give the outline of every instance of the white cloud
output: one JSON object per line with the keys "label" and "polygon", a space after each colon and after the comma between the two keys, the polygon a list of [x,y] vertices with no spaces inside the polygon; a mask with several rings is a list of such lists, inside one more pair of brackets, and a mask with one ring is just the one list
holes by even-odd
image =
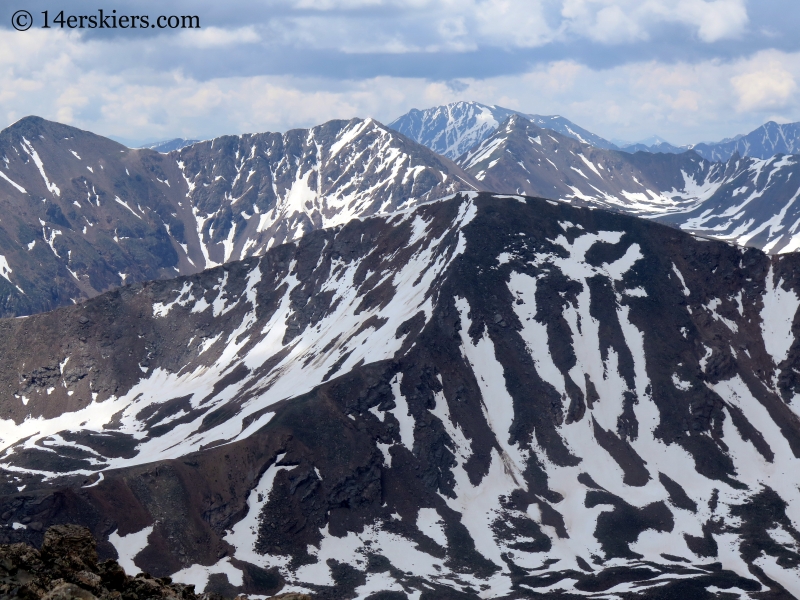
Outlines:
{"label": "white cloud", "polygon": [[466,2],[462,9],[473,20],[475,33],[481,38],[493,44],[506,47],[537,47],[553,40],[555,33],[547,23],[541,1],[535,0],[520,1],[516,0],[486,0],[482,2]]}
{"label": "white cloud", "polygon": [[350,53],[388,52],[395,53],[453,51],[469,51],[484,45],[507,48],[535,48],[557,41],[586,39],[603,44],[625,44],[647,40],[666,23],[687,26],[703,42],[710,43],[739,36],[748,24],[745,0],[416,0],[412,3],[395,0],[304,0],[291,5],[295,9],[270,17],[269,24],[273,42],[290,46],[337,50]]}
{"label": "white cloud", "polygon": [[[353,80],[288,76],[273,76],[193,78],[179,69],[161,71],[136,65],[108,68],[109,56],[140,56],[154,45],[154,40],[86,41],[74,33],[30,31],[28,36],[0,32],[0,118],[9,124],[30,113],[104,134],[133,138],[191,137],[276,130],[315,125],[330,119],[372,116],[386,123],[413,107],[421,108],[460,99],[471,99],[540,114],[560,114],[605,137],[640,139],[655,133],[675,143],[690,143],[705,139],[717,139],[749,131],[767,120],[800,120],[800,100],[795,91],[800,73],[800,53],[762,52],[741,60],[725,62],[713,59],[697,63],[635,62],[599,71],[573,60],[561,60],[533,66],[525,73],[482,78],[459,77],[459,86],[412,77],[376,77]],[[183,43],[180,38],[156,38],[164,52]]]}
{"label": "white cloud", "polygon": [[561,13],[564,19],[562,29],[574,36],[585,37],[604,43],[623,43],[647,40],[658,26],[664,23],[678,23],[690,27],[703,42],[709,43],[738,36],[743,32],[749,21],[744,0],[564,0]]}
{"label": "white cloud", "polygon": [[710,2],[703,0],[681,0],[677,7],[677,18],[684,23],[695,26],[700,39],[706,42],[713,42],[723,39],[737,37],[743,32],[749,20],[744,0],[715,0]]}
{"label": "white cloud", "polygon": [[190,30],[184,30],[178,33],[178,43],[184,46],[198,48],[216,48],[240,44],[246,44],[260,42],[260,37],[253,26],[248,26],[235,29],[226,29],[212,26],[206,28]]}
{"label": "white cloud", "polygon": [[731,82],[739,99],[737,109],[741,112],[771,110],[783,108],[793,99],[797,87],[794,75],[782,63],[781,56],[774,53],[764,53],[750,61],[745,65],[746,71],[731,78]]}

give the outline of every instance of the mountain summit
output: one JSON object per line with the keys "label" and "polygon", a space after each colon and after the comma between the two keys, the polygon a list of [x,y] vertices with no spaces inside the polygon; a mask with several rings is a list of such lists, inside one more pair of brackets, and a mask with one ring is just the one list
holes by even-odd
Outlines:
{"label": "mountain summit", "polygon": [[513,115],[520,114],[538,125],[558,132],[564,135],[601,148],[615,148],[613,144],[560,116],[551,116],[529,115],[501,107],[462,101],[423,110],[413,109],[389,124],[389,127],[438,153],[454,160],[472,148],[494,132],[500,124]]}

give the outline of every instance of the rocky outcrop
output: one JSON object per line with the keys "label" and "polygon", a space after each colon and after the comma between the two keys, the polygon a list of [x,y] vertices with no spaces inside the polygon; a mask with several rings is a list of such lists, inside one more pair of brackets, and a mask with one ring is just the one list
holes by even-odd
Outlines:
{"label": "rocky outcrop", "polygon": [[[222,596],[213,593],[195,594],[194,586],[175,583],[168,577],[155,578],[146,573],[140,573],[135,576],[128,575],[113,558],[99,563],[95,540],[87,528],[75,525],[57,525],[46,530],[40,551],[24,543],[0,545],[0,598],[20,598],[24,600],[136,600],[140,599],[201,600],[223,600]],[[270,600],[313,600],[310,595],[289,593],[276,596]]]}

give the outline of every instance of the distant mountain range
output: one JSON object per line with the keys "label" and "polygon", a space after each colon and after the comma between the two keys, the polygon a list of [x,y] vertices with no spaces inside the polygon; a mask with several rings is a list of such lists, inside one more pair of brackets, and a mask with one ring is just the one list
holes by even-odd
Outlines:
{"label": "distant mountain range", "polygon": [[767,159],[777,154],[791,154],[800,153],[800,123],[779,124],[771,121],[745,135],[739,135],[733,139],[713,144],[702,143],[692,146],[693,150],[708,160],[715,161],[726,161],[736,155]]}
{"label": "distant mountain range", "polygon": [[[311,231],[468,190],[534,195],[657,219],[698,234],[758,247],[774,253],[800,249],[800,169],[794,156],[766,160],[733,156],[727,163],[711,163],[692,151],[679,154],[624,152],[580,142],[592,135],[559,118],[537,117],[538,123],[512,112],[499,127],[492,124],[503,110],[465,104],[416,122],[428,126],[462,111],[464,131],[454,125],[439,132],[438,141],[453,149],[485,135],[454,162],[373,119],[330,122],[307,130],[220,137],[163,153],[148,149],[132,150],[100,136],[32,116],[0,132],[0,200],[4,208],[0,224],[0,316],[26,315],[79,301],[125,284],[199,272],[206,268],[255,255]],[[432,143],[434,131],[423,128],[416,132]],[[570,129],[565,135],[540,124]]]}
{"label": "distant mountain range", "polygon": [[694,145],[676,146],[657,136],[635,143],[628,143],[617,140],[613,143],[583,128],[560,116],[539,116],[509,109],[472,102],[462,101],[423,110],[413,109],[392,122],[389,126],[427,147],[454,160],[489,136],[504,121],[511,115],[517,114],[540,126],[598,148],[620,150],[625,152],[670,153],[678,154],[691,150],[711,162],[725,162],[737,153],[741,156],[766,159],[778,154],[793,154],[800,151],[800,122],[781,125],[771,121],[746,135],[742,135],[716,143],[702,143]]}
{"label": "distant mountain range", "polygon": [[142,146],[141,148],[154,150],[161,153],[166,153],[186,147],[198,142],[200,140],[188,140],[181,138],[175,138],[170,140],[162,141]]}
{"label": "distant mountain range", "polygon": [[792,252],[800,247],[800,156],[779,155],[766,159],[732,157],[727,163],[712,163],[690,151],[680,154],[634,153],[600,149],[540,127],[518,115],[513,115],[489,137],[457,160],[457,164],[480,181],[484,189],[513,194],[533,195],[604,208],[662,221],[701,235],[762,248],[769,252]]}

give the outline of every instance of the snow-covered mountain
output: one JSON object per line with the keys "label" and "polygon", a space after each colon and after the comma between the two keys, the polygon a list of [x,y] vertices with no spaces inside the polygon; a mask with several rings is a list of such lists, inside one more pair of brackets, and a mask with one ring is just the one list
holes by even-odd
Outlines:
{"label": "snow-covered mountain", "polygon": [[542,127],[551,129],[569,137],[603,148],[614,148],[613,144],[560,116],[550,116],[530,115],[500,107],[462,101],[423,110],[413,109],[388,125],[406,136],[438,153],[454,160],[493,133],[501,123],[514,114],[520,114]]}
{"label": "snow-covered mountain", "polygon": [[788,598],[800,592],[800,495],[795,476],[800,468],[800,338],[798,254],[769,257],[758,250],[705,241],[647,220],[540,199],[468,194],[309,233],[264,255],[175,280],[136,284],[48,314],[0,321],[0,520],[0,541],[39,541],[47,524],[63,522],[86,524],[100,540],[100,555],[117,556],[123,566],[230,595],[307,589],[324,598],[728,598]]}
{"label": "snow-covered mountain", "polygon": [[701,184],[714,185],[724,177],[724,167],[704,160],[695,154],[634,154],[597,148],[545,129],[518,115],[514,115],[489,137],[456,161],[461,167],[480,181],[484,188],[495,192],[531,195],[576,202],[587,202],[597,206],[639,214],[671,210],[694,205]]}
{"label": "snow-covered mountain", "polygon": [[650,213],[662,222],[676,225],[687,231],[741,245],[758,247],[770,253],[796,252],[800,246],[800,155],[779,155],[767,159],[741,158],[736,155],[724,165],[724,175],[715,184],[707,180],[698,186],[696,200],[691,204],[665,214]]}
{"label": "snow-covered mountain", "polygon": [[223,137],[193,145],[169,156],[180,169],[181,181],[195,216],[194,226],[200,238],[202,255],[199,264],[209,266],[257,254],[274,245],[293,240],[312,229],[343,224],[354,218],[394,210],[405,205],[437,198],[459,191],[476,189],[478,183],[449,160],[407,139],[372,119],[347,121],[333,121],[307,130]]}
{"label": "snow-covered mountain", "polygon": [[154,150],[162,153],[166,153],[186,147],[198,142],[200,140],[189,140],[181,138],[176,138],[168,140],[162,141],[142,146],[142,148]]}
{"label": "snow-covered mountain", "polygon": [[800,157],[778,155],[766,160],[735,156],[726,163],[712,163],[691,152],[680,154],[639,153],[635,154],[596,148],[542,128],[515,114],[489,137],[458,159],[457,163],[480,181],[484,189],[505,193],[534,195],[578,204],[605,208],[665,222],[700,235],[760,248],[770,253],[793,252],[800,247]]}
{"label": "snow-covered mountain", "polygon": [[692,146],[693,150],[708,160],[726,162],[735,155],[766,159],[771,158],[777,154],[791,154],[800,153],[800,123],[780,124],[770,121],[750,133],[717,143],[702,143]]}
{"label": "snow-covered mountain", "polygon": [[0,132],[0,206],[0,316],[26,315],[84,299],[123,284],[197,272],[220,263],[263,253],[267,247],[293,239],[314,228],[343,223],[350,219],[476,187],[477,183],[451,162],[372,120],[333,121],[308,130],[221,137],[165,154],[146,149],[133,150],[94,134],[31,116]]}

